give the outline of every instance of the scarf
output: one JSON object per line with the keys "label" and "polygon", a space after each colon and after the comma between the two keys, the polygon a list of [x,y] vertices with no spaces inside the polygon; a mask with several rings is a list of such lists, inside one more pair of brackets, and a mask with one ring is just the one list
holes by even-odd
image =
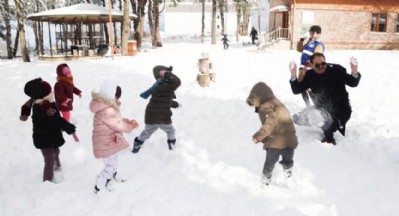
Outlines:
{"label": "scarf", "polygon": [[59,81],[67,83],[69,85],[75,86],[74,85],[73,80],[73,76],[57,76],[57,81]]}

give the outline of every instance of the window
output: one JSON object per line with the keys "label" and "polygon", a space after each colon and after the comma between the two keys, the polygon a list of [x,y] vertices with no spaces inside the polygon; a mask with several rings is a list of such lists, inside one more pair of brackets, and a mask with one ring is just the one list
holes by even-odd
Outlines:
{"label": "window", "polygon": [[371,31],[374,32],[386,32],[386,27],[387,13],[373,13],[372,16]]}
{"label": "window", "polygon": [[396,32],[399,33],[399,14],[397,14],[397,18],[396,27]]}

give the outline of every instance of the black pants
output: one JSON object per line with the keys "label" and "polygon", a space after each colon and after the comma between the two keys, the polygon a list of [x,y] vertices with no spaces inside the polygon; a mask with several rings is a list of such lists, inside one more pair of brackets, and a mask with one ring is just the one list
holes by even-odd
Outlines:
{"label": "black pants", "polygon": [[293,167],[294,162],[293,161],[294,149],[290,148],[286,148],[284,149],[267,149],[266,152],[266,158],[265,163],[263,169],[263,175],[268,178],[271,178],[273,169],[274,169],[275,165],[279,159],[280,155],[282,156],[282,160],[279,162],[283,167],[284,169],[288,169]]}
{"label": "black pants", "polygon": [[60,149],[57,147],[58,148],[41,149],[42,154],[44,158],[44,166],[43,177],[43,181],[51,181],[52,183],[54,176],[54,170],[59,169],[60,169],[61,166],[59,158]]}

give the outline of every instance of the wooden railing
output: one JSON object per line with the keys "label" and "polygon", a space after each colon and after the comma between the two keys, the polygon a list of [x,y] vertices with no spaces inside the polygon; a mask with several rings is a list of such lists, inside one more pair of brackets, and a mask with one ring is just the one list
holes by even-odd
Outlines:
{"label": "wooden railing", "polygon": [[288,28],[284,28],[280,27],[268,33],[262,33],[260,36],[260,47],[262,47],[264,48],[269,46],[281,40],[282,39],[289,39],[289,35]]}

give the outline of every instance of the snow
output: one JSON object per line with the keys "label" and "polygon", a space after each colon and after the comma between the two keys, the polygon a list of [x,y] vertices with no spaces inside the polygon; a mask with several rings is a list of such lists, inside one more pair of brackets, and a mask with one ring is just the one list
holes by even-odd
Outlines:
{"label": "snow", "polygon": [[[54,85],[56,78],[55,70],[60,61],[48,62],[35,60],[30,63],[24,63],[19,60],[0,60],[1,91],[3,96],[0,132],[0,174],[0,216],[36,216],[73,215],[77,216],[126,215],[164,216],[171,215],[227,215],[231,216],[254,215],[307,216],[397,215],[399,195],[398,173],[399,155],[399,124],[397,90],[399,62],[399,51],[343,50],[326,50],[327,61],[341,64],[349,70],[349,60],[352,55],[358,59],[362,80],[357,88],[347,87],[353,110],[352,117],[348,124],[346,138],[335,132],[336,146],[319,142],[321,131],[317,128],[296,126],[299,145],[294,155],[295,166],[293,172],[295,184],[286,184],[280,165],[276,165],[271,186],[264,188],[259,182],[265,156],[262,146],[253,144],[250,136],[260,127],[260,122],[252,107],[247,106],[245,100],[254,84],[262,80],[270,85],[276,95],[288,108],[292,114],[301,110],[305,105],[300,95],[293,95],[288,82],[290,74],[288,66],[293,59],[298,63],[300,54],[295,51],[270,50],[258,51],[252,46],[243,47],[241,42],[231,44],[226,52],[219,41],[217,45],[201,44],[180,39],[165,41],[163,48],[146,50],[133,57],[120,57],[67,62],[72,70],[76,86],[83,91],[82,99],[75,97],[71,123],[76,124],[80,143],[75,143],[72,137],[64,134],[67,143],[60,149],[64,180],[57,184],[42,182],[43,158],[40,151],[34,148],[32,141],[32,123],[19,121],[20,106],[29,98],[23,93],[24,83],[39,76]],[[124,183],[112,182],[113,192],[103,191],[96,195],[92,192],[96,176],[103,167],[103,161],[93,158],[91,136],[93,114],[88,109],[91,98],[90,93],[98,88],[105,79],[112,79],[122,87],[122,116],[136,119],[140,124],[139,128],[125,136],[129,143],[143,130],[145,106],[149,102],[138,95],[153,84],[152,68],[157,64],[173,65],[174,71],[182,80],[182,86],[176,91],[177,99],[184,106],[173,111],[173,124],[177,130],[177,150],[168,151],[165,134],[159,130],[145,143],[139,153],[134,155],[128,149],[119,153],[119,174],[128,180]],[[198,59],[204,52],[209,53],[216,75],[216,82],[205,88],[201,88],[196,81]]]}

